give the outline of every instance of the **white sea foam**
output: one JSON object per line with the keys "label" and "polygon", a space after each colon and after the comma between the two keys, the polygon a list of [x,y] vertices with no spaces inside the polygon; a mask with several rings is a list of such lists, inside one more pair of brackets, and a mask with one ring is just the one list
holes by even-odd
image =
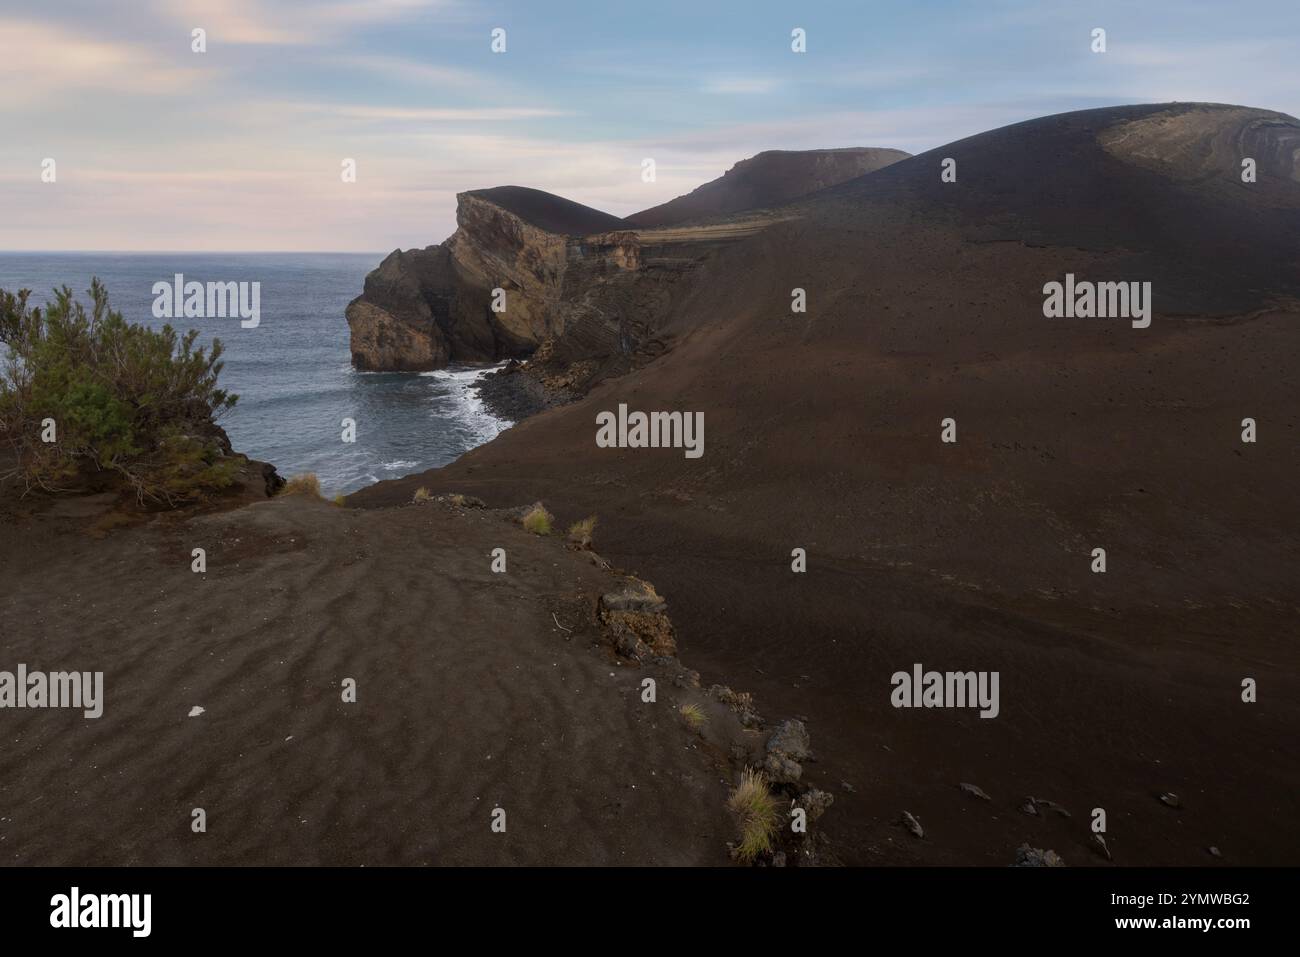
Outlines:
{"label": "white sea foam", "polygon": [[440,398],[446,400],[443,412],[447,414],[472,437],[476,444],[484,444],[515,423],[493,415],[486,407],[474,385],[481,377],[495,372],[507,363],[503,362],[491,367],[482,367],[434,370],[420,375],[434,378],[446,384],[447,390]]}

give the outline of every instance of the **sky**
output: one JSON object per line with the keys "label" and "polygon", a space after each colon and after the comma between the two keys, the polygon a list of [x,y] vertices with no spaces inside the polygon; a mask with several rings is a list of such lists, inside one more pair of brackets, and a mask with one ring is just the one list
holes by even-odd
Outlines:
{"label": "sky", "polygon": [[[1236,103],[1300,115],[1300,2],[965,0],[744,2],[657,0],[482,2],[471,0],[0,0],[0,250],[279,251],[385,251],[440,243],[455,229],[455,194],[462,190],[512,184],[544,189],[621,216],[685,193],[759,150],[875,146],[918,152],[982,131],[1042,115],[1106,105],[1182,100]],[[1107,52],[1092,52],[1093,28],[1106,29]],[[806,53],[790,49],[796,27],[806,32]],[[343,182],[343,161],[355,160],[356,182]],[[193,30],[206,32],[206,52],[194,52]],[[491,50],[496,29],[505,30],[505,52]],[[646,158],[656,161],[653,183],[641,177]]]}

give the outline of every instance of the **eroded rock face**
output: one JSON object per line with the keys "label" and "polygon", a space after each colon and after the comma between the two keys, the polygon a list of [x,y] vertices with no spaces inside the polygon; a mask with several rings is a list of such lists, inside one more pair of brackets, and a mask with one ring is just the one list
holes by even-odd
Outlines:
{"label": "eroded rock face", "polygon": [[[457,231],[441,245],[390,254],[366,279],[364,293],[347,307],[353,365],[365,370],[422,371],[454,362],[482,362],[531,357],[527,373],[547,395],[571,397],[583,393],[598,380],[623,373],[658,356],[667,346],[656,333],[674,304],[680,280],[716,250],[778,220],[771,214],[742,215],[694,226],[635,227],[621,219],[544,192],[518,187],[502,187],[458,194]],[[829,158],[814,164],[821,171],[798,178],[799,188],[840,180],[866,163],[860,151],[825,151]],[[746,174],[745,202],[770,199],[777,184]],[[757,165],[759,172],[784,167],[768,159]],[[493,309],[496,288],[504,292],[504,309]]]}
{"label": "eroded rock face", "polygon": [[437,368],[447,362],[448,352],[445,341],[430,320],[411,321],[358,298],[349,305],[346,314],[351,331],[351,350],[354,367],[368,371],[424,371]]}
{"label": "eroded rock face", "polygon": [[363,295],[349,304],[346,314],[351,331],[352,362],[357,368],[374,371],[425,371],[443,366],[454,358],[463,361],[491,361],[498,353],[497,340],[489,320],[489,292],[470,289],[461,279],[448,244],[417,250],[392,252],[366,279]]}
{"label": "eroded rock face", "polygon": [[[673,201],[624,220],[542,191],[510,185],[456,195],[456,232],[439,246],[390,254],[365,280],[365,291],[346,308],[352,335],[352,365],[374,371],[425,371],[451,362],[531,358],[522,376],[498,385],[502,407],[541,407],[575,398],[603,378],[618,376],[655,358],[669,347],[657,333],[681,292],[681,280],[714,251],[780,219],[779,213],[741,211],[771,207],[886,166],[906,157],[901,151],[855,148],[851,150],[769,151],[742,161],[721,178]],[[504,293],[504,308],[494,308],[494,292]],[[713,220],[682,226],[704,216]]]}
{"label": "eroded rock face", "polygon": [[[509,186],[458,194],[457,231],[442,245],[391,254],[366,279],[364,294],[348,306],[354,366],[366,370],[423,371],[454,362],[485,362],[528,357],[523,376],[499,384],[504,408],[521,405],[543,407],[581,395],[599,380],[625,373],[657,357],[669,347],[660,330],[683,292],[683,279],[720,247],[751,235],[790,214],[742,210],[775,205],[891,164],[907,155],[896,150],[850,149],[797,152],[771,151],[741,162],[722,178],[666,205],[625,220],[541,191]],[[712,216],[707,222],[682,222]]]}
{"label": "eroded rock face", "polygon": [[[566,283],[572,263],[599,276],[634,270],[638,252],[634,234],[611,233],[616,239],[585,245],[560,229],[622,225],[622,220],[537,191],[508,188],[458,194],[458,229],[445,243],[420,250],[394,251],[366,279],[364,293],[347,307],[353,365],[366,370],[419,371],[440,367],[452,361],[485,362],[530,355],[545,342],[558,340],[564,331],[569,310],[565,297],[587,285]],[[504,291],[503,309],[493,310],[495,288]]]}
{"label": "eroded rock face", "polygon": [[[542,229],[492,201],[470,192],[458,195],[457,219],[459,228],[446,243],[462,287],[487,292],[488,314],[498,336],[515,352],[530,352],[546,337],[560,331],[559,302],[567,261],[567,237]],[[490,309],[491,289],[500,288],[505,292],[505,310],[496,313]]]}

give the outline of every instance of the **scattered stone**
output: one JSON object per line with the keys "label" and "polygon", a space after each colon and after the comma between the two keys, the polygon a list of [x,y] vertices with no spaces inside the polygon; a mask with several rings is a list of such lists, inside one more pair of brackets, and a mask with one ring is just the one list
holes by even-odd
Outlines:
{"label": "scattered stone", "polygon": [[1217,846],[1211,846],[1206,850],[1211,856],[1217,858],[1221,858],[1221,853]]}
{"label": "scattered stone", "polygon": [[603,595],[600,601],[603,609],[610,612],[661,613],[666,610],[666,603],[650,583],[634,578],[628,578],[622,582],[619,588]]}
{"label": "scattered stone", "polygon": [[773,867],[782,868],[786,866],[787,860],[786,855],[784,851],[778,851],[772,856],[771,866]]}
{"label": "scattered stone", "polygon": [[1181,801],[1177,794],[1170,792],[1166,792],[1159,795],[1159,801],[1169,807],[1176,809],[1181,807]]}
{"label": "scattered stone", "polygon": [[487,509],[487,503],[481,499],[472,496],[455,493],[445,496],[440,496],[439,499],[448,503],[456,507],[466,508],[483,509]]}
{"label": "scattered stone", "polygon": [[765,758],[763,769],[769,782],[778,784],[787,783],[795,783],[801,778],[802,768],[800,764],[779,753],[768,753]]}
{"label": "scattered stone", "polygon": [[693,670],[685,669],[674,675],[674,684],[680,688],[687,688],[698,689],[700,686],[700,676],[698,672]]}
{"label": "scattered stone", "polygon": [[792,760],[801,762],[808,759],[811,755],[810,739],[806,727],[803,722],[797,719],[788,719],[779,725],[769,738],[766,747],[768,752],[784,754]]}
{"label": "scattered stone", "polygon": [[900,821],[908,830],[913,836],[919,839],[924,838],[924,831],[918,819],[909,812],[903,811]]}
{"label": "scattered stone", "polygon": [[810,741],[806,728],[802,722],[796,719],[787,719],[770,735],[766,744],[764,768],[770,781],[777,783],[793,783],[798,781],[802,774],[801,763],[811,755]]}
{"label": "scattered stone", "polygon": [[741,725],[747,728],[760,728],[764,723],[762,718],[754,708],[753,699],[750,693],[738,693],[726,686],[714,684],[708,690],[708,694],[725,705],[734,713],[738,715]]}
{"label": "scattered stone", "polygon": [[1036,801],[1032,796],[1028,796],[1024,800],[1020,808],[1021,811],[1031,816],[1040,816]]}
{"label": "scattered stone", "polygon": [[1026,843],[1017,848],[1016,859],[1014,866],[1019,867],[1058,867],[1065,866],[1064,860],[1053,850],[1036,849]]}
{"label": "scattered stone", "polygon": [[794,807],[805,809],[808,823],[811,824],[817,821],[833,803],[835,797],[828,792],[813,788],[797,796],[792,802]]}
{"label": "scattered stone", "polygon": [[1113,859],[1106,842],[1104,836],[1095,832],[1092,836],[1092,842],[1100,851],[1105,856],[1108,861]]}
{"label": "scattered stone", "polygon": [[842,781],[840,785],[841,789],[846,793],[852,794],[856,792],[856,787],[847,781]]}
{"label": "scattered stone", "polygon": [[620,655],[639,661],[650,658],[673,658],[676,654],[676,645],[671,621],[666,614],[629,611],[602,611],[600,618],[606,628],[609,639]]}
{"label": "scattered stone", "polygon": [[1063,817],[1068,818],[1072,817],[1070,812],[1060,805],[1052,801],[1045,799],[1035,799],[1031,798],[1036,804],[1039,807],[1051,810]]}
{"label": "scattered stone", "polygon": [[614,649],[622,656],[637,661],[650,656],[651,652],[649,646],[634,634],[628,631],[620,631],[614,635]]}
{"label": "scattered stone", "polygon": [[979,787],[973,784],[967,783],[959,783],[960,790],[967,795],[985,801],[991,801],[991,797]]}
{"label": "scattered stone", "polygon": [[188,717],[196,717],[204,713],[205,709],[200,706],[193,706],[189,712]]}

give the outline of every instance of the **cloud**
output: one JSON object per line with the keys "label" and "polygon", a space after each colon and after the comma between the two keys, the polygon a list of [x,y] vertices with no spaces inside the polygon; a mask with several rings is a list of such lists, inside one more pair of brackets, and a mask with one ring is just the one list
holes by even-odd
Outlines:
{"label": "cloud", "polygon": [[380,105],[315,102],[280,103],[285,109],[372,120],[392,120],[422,122],[494,122],[531,119],[569,115],[565,112],[551,109],[526,107],[471,107],[425,108]]}
{"label": "cloud", "polygon": [[472,71],[394,56],[372,55],[344,55],[330,57],[329,64],[335,67],[352,67],[382,78],[408,84],[441,87],[452,86],[462,88],[481,89],[492,80]]}
{"label": "cloud", "polygon": [[157,95],[171,96],[184,91],[206,74],[202,69],[186,69],[166,63],[145,48],[130,43],[90,39],[86,33],[43,22],[0,18],[0,105],[27,105],[75,90],[92,90],[148,96]]}
{"label": "cloud", "polygon": [[330,3],[314,0],[167,0],[157,0],[155,7],[158,14],[187,28],[201,27],[207,30],[210,44],[305,45],[334,41],[344,37],[349,29],[388,21],[413,19],[433,9],[452,10],[459,6],[452,0],[334,0]]}
{"label": "cloud", "polygon": [[712,94],[734,94],[749,95],[770,93],[779,85],[772,78],[754,77],[726,77],[707,80],[703,87],[704,92]]}

